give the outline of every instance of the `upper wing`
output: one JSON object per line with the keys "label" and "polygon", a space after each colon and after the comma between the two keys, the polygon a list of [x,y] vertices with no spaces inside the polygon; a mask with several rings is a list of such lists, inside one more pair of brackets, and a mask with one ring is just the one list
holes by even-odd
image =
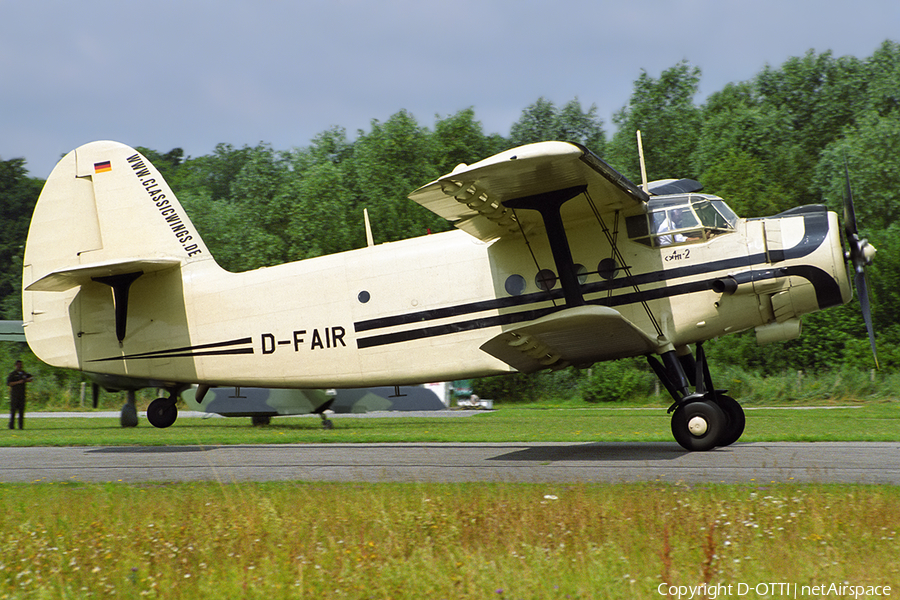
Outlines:
{"label": "upper wing", "polygon": [[[540,223],[540,217],[534,210],[515,213],[503,203],[514,199],[586,185],[586,192],[600,211],[604,212],[639,205],[647,201],[649,195],[581,145],[564,142],[541,142],[512,149],[467,166],[462,164],[452,172],[414,191],[409,197],[421,205],[451,221],[459,228],[486,242]],[[591,215],[591,207],[581,202],[576,209]]]}

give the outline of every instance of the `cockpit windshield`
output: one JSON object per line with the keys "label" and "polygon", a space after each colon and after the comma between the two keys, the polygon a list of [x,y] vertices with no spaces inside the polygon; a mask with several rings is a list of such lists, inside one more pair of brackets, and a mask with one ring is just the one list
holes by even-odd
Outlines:
{"label": "cockpit windshield", "polygon": [[649,201],[649,211],[645,214],[628,217],[626,223],[629,239],[653,247],[660,247],[679,244],[699,243],[720,235],[734,231],[739,218],[719,197],[700,194],[691,194],[684,196],[666,197],[657,199],[653,198]]}

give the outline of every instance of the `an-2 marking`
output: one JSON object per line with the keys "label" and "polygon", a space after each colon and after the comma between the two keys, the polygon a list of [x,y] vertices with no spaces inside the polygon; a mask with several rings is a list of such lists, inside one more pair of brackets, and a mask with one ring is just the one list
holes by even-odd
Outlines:
{"label": "an-2 marking", "polygon": [[664,260],[667,262],[683,260],[686,260],[690,258],[690,249],[686,248],[680,251],[675,249],[670,255],[665,256]]}

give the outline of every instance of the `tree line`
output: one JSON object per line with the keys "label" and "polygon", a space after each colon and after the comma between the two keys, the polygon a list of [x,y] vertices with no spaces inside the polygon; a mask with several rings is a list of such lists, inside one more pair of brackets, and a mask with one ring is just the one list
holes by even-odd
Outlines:
{"label": "tree line", "polygon": [[[887,40],[866,58],[812,52],[763,69],[750,80],[729,84],[697,103],[702,70],[683,60],[655,77],[643,70],[635,81],[629,102],[613,115],[614,133],[608,134],[595,104],[585,107],[577,97],[561,106],[543,97],[524,109],[506,137],[485,132],[472,107],[435,119],[429,128],[404,109],[351,138],[343,127],[333,127],[318,134],[305,146],[280,151],[265,143],[240,148],[222,142],[208,155],[187,158],[179,147],[165,152],[139,148],[165,176],[217,260],[226,270],[241,271],[365,246],[362,209],[369,208],[374,239],[380,243],[449,229],[449,223],[406,198],[411,191],[458,166],[521,144],[555,139],[582,143],[635,182],[640,180],[634,130],[641,129],[649,179],[685,177],[700,180],[706,192],[722,196],[741,217],[767,216],[799,205],[823,203],[841,213],[845,163],[849,169],[860,230],[879,250],[869,278],[882,367],[897,369],[900,326],[892,318],[900,309],[900,200],[895,193],[900,187],[900,43]],[[871,365],[863,323],[856,303],[805,317],[803,336],[772,349],[757,349],[752,333],[708,345],[713,360],[767,374],[801,369],[809,372]],[[3,236],[0,242],[0,318],[21,319],[20,295],[22,258],[29,220],[43,181],[29,176],[23,159],[0,160],[0,199]]]}

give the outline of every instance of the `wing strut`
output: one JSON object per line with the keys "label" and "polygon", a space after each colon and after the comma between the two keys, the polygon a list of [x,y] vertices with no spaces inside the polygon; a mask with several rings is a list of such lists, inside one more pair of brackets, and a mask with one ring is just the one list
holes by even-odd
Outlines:
{"label": "wing strut", "polygon": [[567,307],[583,306],[585,302],[581,290],[567,238],[560,210],[564,203],[586,191],[586,184],[534,195],[517,198],[503,202],[505,206],[515,209],[528,209],[538,211],[543,219],[551,249],[560,279]]}
{"label": "wing strut", "polygon": [[640,299],[646,312],[656,331],[658,336],[663,336],[663,333],[648,304],[640,292],[638,285],[631,274],[630,267],[626,264],[622,255],[617,246],[618,222],[619,213],[616,210],[615,217],[615,225],[616,229],[613,236],[611,236],[609,230],[589,193],[585,192],[585,196],[594,214],[600,225],[602,230],[611,246],[614,258],[618,263]]}

